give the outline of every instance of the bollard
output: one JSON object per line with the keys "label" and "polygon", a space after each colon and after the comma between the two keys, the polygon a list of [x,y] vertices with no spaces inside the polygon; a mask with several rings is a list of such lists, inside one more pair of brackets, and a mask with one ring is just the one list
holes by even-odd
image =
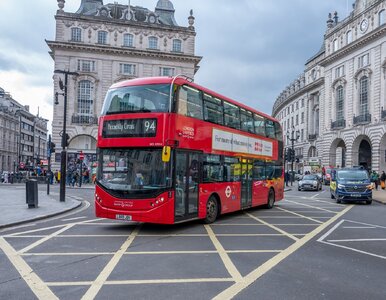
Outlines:
{"label": "bollard", "polygon": [[38,206],[38,184],[37,180],[27,180],[26,183],[26,203],[28,204],[28,208],[37,208]]}

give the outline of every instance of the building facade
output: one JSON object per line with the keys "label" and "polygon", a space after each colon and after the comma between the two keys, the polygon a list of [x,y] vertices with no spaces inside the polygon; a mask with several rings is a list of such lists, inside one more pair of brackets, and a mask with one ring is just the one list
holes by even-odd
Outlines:
{"label": "building facade", "polygon": [[0,88],[0,171],[15,172],[21,170],[31,170],[40,165],[40,161],[47,159],[47,124],[48,120],[35,116],[29,112],[29,107],[22,105],[12,98],[11,95]]}
{"label": "building facade", "polygon": [[[57,0],[59,8],[56,14],[56,36],[55,41],[46,41],[51,50],[50,54],[55,63],[55,70],[74,72],[78,75],[68,76],[67,93],[68,104],[67,111],[66,126],[70,139],[68,149],[69,161],[73,160],[81,150],[86,156],[86,161],[90,162],[96,159],[97,122],[106,92],[111,85],[119,81],[140,77],[159,76],[170,76],[181,74],[193,78],[198,68],[201,57],[195,56],[195,38],[194,19],[192,10],[188,19],[189,26],[181,27],[175,21],[173,4],[168,0],[159,0],[154,11],[142,7],[116,4],[104,4],[102,0],[82,0],[78,11],[74,13],[64,12],[64,0]],[[54,92],[59,94],[58,100],[59,104],[54,106],[53,127],[53,140],[59,149],[61,142],[60,132],[63,128],[64,109],[62,96],[63,92],[60,88],[60,81],[65,76],[55,73],[54,78]],[[58,150],[54,160],[58,168],[60,160],[60,154]]]}
{"label": "building facade", "polygon": [[[295,169],[301,169],[310,165],[345,167],[360,165],[379,172],[386,169],[386,32],[386,0],[357,0],[353,5],[353,9],[348,17],[340,21],[336,12],[328,16],[327,27],[322,48],[316,55],[306,62],[306,67],[301,80],[297,80],[282,92],[276,101],[273,110],[273,116],[281,120],[285,132],[289,137],[294,132],[300,132],[300,138],[294,142],[294,148],[298,150],[299,159]],[[299,106],[299,110],[295,109],[298,102],[305,104]],[[297,123],[297,118],[302,121]]]}

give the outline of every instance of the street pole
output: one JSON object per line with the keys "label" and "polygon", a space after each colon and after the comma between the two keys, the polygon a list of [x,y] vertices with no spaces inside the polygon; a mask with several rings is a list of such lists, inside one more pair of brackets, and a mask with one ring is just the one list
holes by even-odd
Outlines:
{"label": "street pole", "polygon": [[63,125],[61,145],[62,146],[61,157],[61,166],[60,170],[61,174],[60,187],[60,202],[65,202],[66,175],[67,155],[66,149],[67,139],[66,129],[67,109],[67,102],[68,80],[68,75],[79,75],[78,73],[74,72],[67,71],[61,70],[55,70],[54,73],[58,73],[63,74],[65,75],[64,90],[64,108]]}
{"label": "street pole", "polygon": [[[293,171],[295,157],[294,142],[298,140],[299,138],[299,131],[296,131],[295,133],[295,129],[293,126],[291,132],[287,131],[287,138],[291,143],[291,154],[290,158],[291,164],[291,186],[293,186],[294,176],[294,169]],[[295,134],[296,132],[296,136],[295,138]],[[291,136],[291,137],[288,136],[292,135]]]}
{"label": "street pole", "polygon": [[48,168],[47,175],[47,195],[51,194],[50,193],[50,182],[52,177],[51,172],[51,135],[49,135],[48,145],[47,150]]}

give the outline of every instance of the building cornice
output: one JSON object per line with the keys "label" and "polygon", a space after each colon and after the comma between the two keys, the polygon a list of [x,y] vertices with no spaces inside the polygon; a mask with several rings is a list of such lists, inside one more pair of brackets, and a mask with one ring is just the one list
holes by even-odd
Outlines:
{"label": "building cornice", "polygon": [[88,52],[89,53],[99,53],[113,55],[124,56],[147,57],[168,60],[188,62],[194,62],[196,65],[201,61],[202,57],[182,54],[171,54],[159,51],[153,50],[145,50],[129,49],[118,47],[114,47],[106,45],[96,45],[79,43],[61,42],[52,41],[46,40],[47,44],[51,50],[50,55],[54,60],[55,53],[53,53],[57,50],[64,50],[77,52],[82,53]]}
{"label": "building cornice", "polygon": [[92,16],[88,16],[71,13],[63,13],[65,12],[55,15],[55,19],[58,21],[59,20],[73,22],[77,21],[80,22],[85,22],[97,24],[103,24],[108,26],[112,26],[116,27],[121,26],[128,27],[128,26],[141,29],[146,29],[167,31],[174,32],[183,32],[192,36],[196,36],[196,32],[192,30],[187,27],[177,26],[172,26],[161,24],[156,24],[144,23],[133,21],[127,20],[113,19],[109,19],[104,17]]}
{"label": "building cornice", "polygon": [[283,100],[276,101],[273,107],[272,114],[273,117],[275,117],[277,113],[287,105],[297,98],[303,95],[316,88],[324,85],[324,77],[322,77],[317,80],[303,87],[287,97]]}
{"label": "building cornice", "polygon": [[353,42],[339,50],[330,55],[325,57],[319,64],[324,67],[350,54],[360,48],[380,38],[385,35],[386,35],[386,24],[380,27],[376,30],[372,32],[372,33],[361,38]]}

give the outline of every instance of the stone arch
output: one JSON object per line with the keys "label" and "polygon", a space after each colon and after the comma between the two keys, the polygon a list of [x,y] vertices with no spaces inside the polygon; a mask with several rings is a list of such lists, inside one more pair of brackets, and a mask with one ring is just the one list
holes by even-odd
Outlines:
{"label": "stone arch", "polygon": [[332,166],[341,167],[345,167],[346,165],[346,157],[347,149],[345,141],[341,138],[336,138],[331,144],[329,154],[329,165]]}
{"label": "stone arch", "polygon": [[314,157],[318,157],[318,152],[316,147],[315,146],[311,146],[308,151],[308,158]]}
{"label": "stone arch", "polygon": [[364,167],[368,170],[371,170],[372,166],[372,149],[373,147],[370,138],[366,135],[359,135],[354,141],[352,147],[352,158],[353,166],[358,166],[360,165]]}
{"label": "stone arch", "polygon": [[76,135],[71,139],[69,144],[68,149],[74,151],[74,150],[78,151],[82,150],[83,151],[88,151],[95,152],[96,150],[96,142],[97,142],[95,138],[89,135]]}
{"label": "stone arch", "polygon": [[385,171],[386,173],[386,134],[384,134],[380,142],[380,151],[379,168],[379,172]]}

